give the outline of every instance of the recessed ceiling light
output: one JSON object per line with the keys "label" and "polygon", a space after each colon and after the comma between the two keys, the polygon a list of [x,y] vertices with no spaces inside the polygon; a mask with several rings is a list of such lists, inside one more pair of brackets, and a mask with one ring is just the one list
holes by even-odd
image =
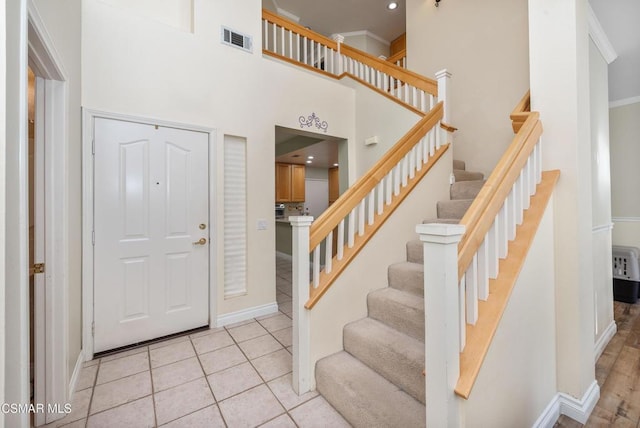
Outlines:
{"label": "recessed ceiling light", "polygon": [[398,7],[398,3],[396,2],[392,2],[388,4],[387,7],[389,10],[393,10],[397,8]]}
{"label": "recessed ceiling light", "polygon": [[307,160],[306,162],[307,164],[311,164],[313,162],[311,160]]}
{"label": "recessed ceiling light", "polygon": [[308,156],[308,159],[314,159],[314,156]]}
{"label": "recessed ceiling light", "polygon": [[334,167],[338,167],[340,165],[338,163],[334,163],[333,165]]}

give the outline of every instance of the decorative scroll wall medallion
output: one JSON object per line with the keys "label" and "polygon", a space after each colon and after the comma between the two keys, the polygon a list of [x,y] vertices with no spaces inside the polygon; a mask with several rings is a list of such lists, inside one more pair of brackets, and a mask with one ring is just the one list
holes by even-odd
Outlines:
{"label": "decorative scroll wall medallion", "polygon": [[326,133],[328,129],[328,124],[326,121],[322,121],[315,113],[311,113],[308,117],[302,116],[299,117],[300,126],[301,128],[314,126],[318,129],[322,130]]}

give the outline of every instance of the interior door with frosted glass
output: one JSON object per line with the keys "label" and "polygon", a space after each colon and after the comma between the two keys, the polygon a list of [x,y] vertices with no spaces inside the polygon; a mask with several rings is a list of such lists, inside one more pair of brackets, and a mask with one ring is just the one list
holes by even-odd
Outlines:
{"label": "interior door with frosted glass", "polygon": [[209,260],[208,137],[205,133],[97,117],[94,124],[94,225],[95,233],[94,258],[94,352],[99,352],[207,325],[209,321]]}

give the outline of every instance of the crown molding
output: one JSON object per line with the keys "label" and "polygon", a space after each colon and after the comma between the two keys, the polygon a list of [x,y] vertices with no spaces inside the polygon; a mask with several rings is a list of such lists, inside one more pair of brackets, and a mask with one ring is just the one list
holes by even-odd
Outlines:
{"label": "crown molding", "polygon": [[605,60],[610,65],[618,56],[613,46],[609,40],[605,32],[595,14],[590,4],[588,7],[588,16],[589,34]]}
{"label": "crown molding", "polygon": [[369,37],[382,43],[388,46],[390,46],[390,41],[387,40],[367,30],[359,30],[357,31],[336,33],[343,36],[348,37],[355,36],[359,36],[363,35]]}
{"label": "crown molding", "polygon": [[612,108],[624,106],[637,103],[640,103],[640,96],[636,96],[634,97],[633,97],[622,99],[611,101],[609,103],[609,108]]}

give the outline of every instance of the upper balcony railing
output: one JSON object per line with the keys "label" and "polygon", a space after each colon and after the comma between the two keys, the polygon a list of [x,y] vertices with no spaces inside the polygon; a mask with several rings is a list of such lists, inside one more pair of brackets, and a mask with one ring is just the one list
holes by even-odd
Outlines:
{"label": "upper balcony railing", "polygon": [[427,78],[388,61],[379,58],[342,43],[343,37],[338,35],[334,41],[266,10],[263,10],[263,53],[317,72],[333,78],[341,78],[346,75],[358,80],[415,111],[423,114],[434,108],[438,95],[438,85],[436,80]]}

